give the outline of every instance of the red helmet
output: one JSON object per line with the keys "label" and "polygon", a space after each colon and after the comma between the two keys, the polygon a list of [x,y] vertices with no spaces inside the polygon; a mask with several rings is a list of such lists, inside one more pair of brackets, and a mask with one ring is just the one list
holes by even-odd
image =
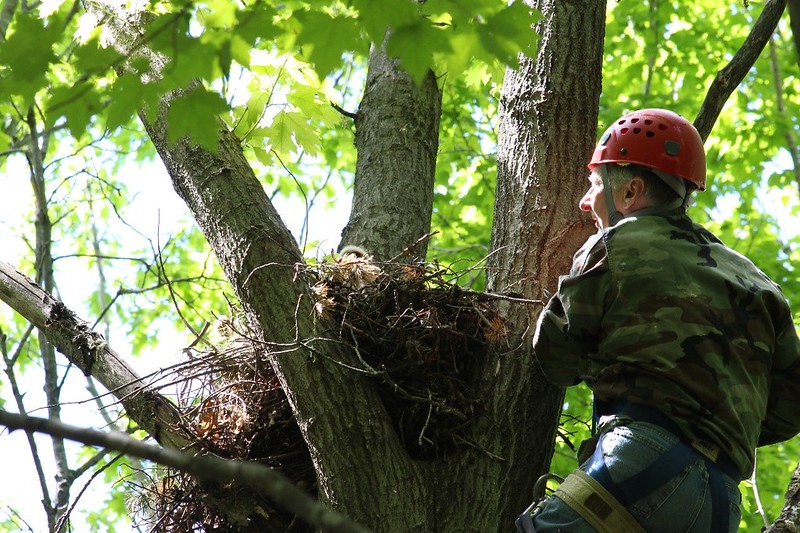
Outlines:
{"label": "red helmet", "polygon": [[692,124],[680,115],[664,109],[644,109],[626,114],[610,126],[602,136],[588,165],[591,170],[595,165],[609,163],[621,163],[636,164],[681,178],[693,184],[700,190],[705,190],[706,161],[702,138]]}

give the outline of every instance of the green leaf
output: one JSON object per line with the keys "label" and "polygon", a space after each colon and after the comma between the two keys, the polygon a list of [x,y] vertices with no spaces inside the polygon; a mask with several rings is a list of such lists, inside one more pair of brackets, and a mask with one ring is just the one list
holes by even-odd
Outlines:
{"label": "green leaf", "polygon": [[304,55],[314,68],[321,79],[325,78],[330,72],[341,65],[341,61],[343,53],[356,51],[362,53],[366,51],[366,44],[362,39],[355,18],[343,16],[334,17],[326,13],[315,11],[299,11],[294,13],[294,21],[300,25],[301,29],[297,37],[297,43],[303,51]]}
{"label": "green leaf", "polygon": [[254,44],[261,40],[270,40],[278,34],[278,28],[276,28],[274,21],[277,13],[272,7],[263,2],[254,2],[245,9],[237,13],[237,25],[234,34],[249,43]]}
{"label": "green leaf", "polygon": [[118,78],[112,87],[109,94],[109,104],[106,116],[107,120],[106,124],[109,129],[113,130],[129,121],[137,112],[142,106],[145,94],[153,91],[154,87],[149,87],[142,83],[141,79],[136,76],[127,75]]}
{"label": "green leaf", "polygon": [[518,54],[523,53],[529,57],[535,57],[537,37],[532,26],[541,18],[540,13],[534,10],[520,1],[510,4],[507,8],[488,18],[486,23],[478,26],[478,31],[485,48],[494,55],[503,63],[513,68],[518,67]]}
{"label": "green leaf", "polygon": [[75,69],[83,75],[99,75],[104,74],[113,66],[120,61],[122,56],[113,48],[100,46],[96,40],[91,40],[86,43],[75,48]]}
{"label": "green leaf", "polygon": [[70,133],[76,138],[82,136],[92,120],[102,108],[101,96],[95,87],[87,83],[81,83],[76,85],[66,86],[59,86],[52,89],[47,109],[48,124],[52,126],[59,117],[64,117]]}
{"label": "green leaf", "polygon": [[294,111],[280,111],[275,116],[270,126],[264,130],[269,140],[270,147],[282,158],[286,158],[293,152],[298,152],[301,147],[316,152],[318,148],[315,143],[318,136],[301,113]]}
{"label": "green leaf", "polygon": [[230,50],[231,58],[241,65],[246,68],[249,67],[250,63],[251,46],[249,42],[243,39],[239,35],[235,34],[231,36],[230,45]]}
{"label": "green leaf", "polygon": [[387,46],[387,53],[393,57],[399,57],[401,63],[404,68],[419,85],[425,76],[433,67],[433,56],[435,52],[449,53],[452,49],[444,30],[434,26],[426,19],[421,19],[412,24],[406,25],[397,29],[391,34]]}
{"label": "green leaf", "polygon": [[60,32],[52,26],[45,26],[42,21],[32,13],[16,14],[6,40],[0,48],[0,64],[6,65],[11,71],[4,73],[2,83],[10,93],[20,95],[27,102],[31,102],[35,93],[46,85],[45,76],[50,66],[56,59],[53,48],[55,43],[60,36]]}
{"label": "green leaf", "polygon": [[231,30],[237,21],[237,4],[228,0],[206,0],[204,8],[200,12],[198,16],[200,23],[207,28],[217,28]]}
{"label": "green leaf", "polygon": [[195,88],[174,101],[173,101],[167,114],[168,132],[168,137],[171,142],[183,137],[190,137],[192,141],[215,152],[217,146],[219,127],[218,115],[228,110],[227,102],[217,93],[208,91],[204,88]]}
{"label": "green leaf", "polygon": [[419,10],[415,3],[407,0],[355,0],[351,3],[358,11],[358,17],[366,31],[371,42],[379,44],[383,42],[386,33],[389,28],[396,28],[415,24],[420,18]]}

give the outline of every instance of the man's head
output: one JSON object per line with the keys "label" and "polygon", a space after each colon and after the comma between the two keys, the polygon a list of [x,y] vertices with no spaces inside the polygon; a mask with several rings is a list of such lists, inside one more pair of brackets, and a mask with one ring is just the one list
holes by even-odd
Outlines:
{"label": "man's head", "polygon": [[616,209],[623,217],[647,209],[659,210],[681,204],[680,200],[686,195],[685,187],[681,190],[681,183],[676,184],[677,191],[656,175],[652,170],[636,165],[605,164],[595,166],[588,178],[590,183],[587,191],[580,201],[579,206],[582,211],[591,212],[598,229],[607,228],[611,225],[604,182],[601,171],[605,171],[606,177]]}
{"label": "man's head", "polygon": [[670,111],[661,109],[644,109],[627,114],[613,123],[602,136],[588,165],[592,171],[590,188],[580,203],[581,210],[593,211],[596,220],[605,228],[615,224],[627,214],[645,208],[656,209],[664,204],[670,193],[661,186],[665,185],[686,203],[690,192],[696,189],[705,190],[706,162],[702,139],[695,128],[684,118]]}

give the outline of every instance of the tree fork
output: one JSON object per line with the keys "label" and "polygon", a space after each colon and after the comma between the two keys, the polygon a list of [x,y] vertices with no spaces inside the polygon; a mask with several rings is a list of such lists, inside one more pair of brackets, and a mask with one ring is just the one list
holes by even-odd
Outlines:
{"label": "tree fork", "polygon": [[[426,497],[420,497],[419,491],[426,491],[426,468],[408,458],[380,400],[375,384],[351,369],[360,367],[356,356],[337,343],[320,344],[312,350],[303,340],[317,337],[316,331],[328,325],[314,317],[311,289],[296,267],[304,262],[299,247],[281,219],[247,161],[238,139],[220,122],[218,150],[213,153],[184,139],[168,141],[166,117],[170,104],[182,95],[179,89],[163,97],[157,109],[142,110],[139,115],[172,180],[174,189],[189,207],[217,257],[241,303],[254,339],[263,345],[289,401],[314,462],[321,497],[337,509],[361,523],[410,530],[429,521]],[[109,17],[105,23],[111,27],[118,48],[125,53],[145,54],[157,68],[167,61],[141,45],[140,32],[128,25],[131,18]],[[279,352],[268,350],[272,345],[286,347]],[[365,479],[360,470],[376,473]]]}

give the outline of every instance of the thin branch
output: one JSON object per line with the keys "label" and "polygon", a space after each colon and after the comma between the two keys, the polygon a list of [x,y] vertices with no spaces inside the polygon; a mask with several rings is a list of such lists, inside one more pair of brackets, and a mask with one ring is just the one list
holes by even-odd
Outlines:
{"label": "thin branch", "polygon": [[337,111],[343,115],[355,121],[358,117],[358,113],[348,111],[343,108],[335,102],[331,102],[331,106]]}
{"label": "thin branch", "polygon": [[148,460],[186,472],[198,479],[223,483],[233,482],[239,485],[250,487],[261,495],[268,498],[281,508],[299,517],[312,525],[325,531],[354,533],[367,532],[367,529],[325,506],[300,489],[290,480],[274,470],[257,463],[225,460],[210,456],[201,456],[146,444],[119,432],[102,432],[91,429],[82,428],[43,418],[31,417],[0,410],[0,423],[12,430],[22,429],[28,432],[42,432],[55,437],[76,441],[87,445],[108,448],[133,456]]}
{"label": "thin branch", "polygon": [[33,529],[16,510],[8,506],[6,511],[11,520],[15,520],[15,525],[19,527],[21,525],[16,521],[22,522],[27,528],[30,533],[34,533]]}
{"label": "thin branch", "polygon": [[[26,433],[26,436],[42,494],[42,503],[45,508],[45,513],[49,518],[53,511],[47,480],[41,460],[37,444],[32,433]],[[24,396],[19,387],[13,365],[19,353],[17,353],[15,357],[9,357],[7,352],[5,335],[0,329],[0,347],[6,367],[5,372],[8,378],[17,407],[20,413],[26,413],[23,398]],[[25,336],[27,337],[31,329],[27,329]],[[18,347],[18,352],[21,350],[22,342]]]}
{"label": "thin branch", "polygon": [[749,35],[728,65],[719,71],[708,91],[706,97],[696,118],[694,124],[703,140],[707,139],[726,101],[755,63],[775,30],[788,1],[786,0],[767,0],[761,14],[755,23]]}
{"label": "thin branch", "polygon": [[776,108],[779,116],[786,120],[785,138],[787,143],[787,148],[790,154],[793,167],[794,176],[800,193],[800,151],[792,130],[791,121],[787,115],[783,92],[783,77],[780,68],[780,62],[777,53],[774,39],[770,39],[769,46],[770,59],[776,95]]}
{"label": "thin branch", "polygon": [[142,384],[142,380],[124,360],[106,344],[103,339],[61,302],[55,299],[35,283],[7,263],[0,261],[0,299],[32,323],[76,366],[87,375],[91,374],[121,401],[129,417],[162,444],[181,448],[191,443],[180,428],[181,418],[176,408],[168,399]]}
{"label": "thin branch", "polygon": [[[64,514],[60,517],[56,527],[56,531],[61,531],[75,507],[90,485],[94,480],[99,475],[111,466],[124,455],[119,453],[117,456],[93,473],[89,480],[85,484]],[[74,480],[84,472],[93,466],[103,457],[109,453],[109,449],[103,449],[83,465],[80,472],[74,471],[72,472],[78,474],[73,477]]]}

